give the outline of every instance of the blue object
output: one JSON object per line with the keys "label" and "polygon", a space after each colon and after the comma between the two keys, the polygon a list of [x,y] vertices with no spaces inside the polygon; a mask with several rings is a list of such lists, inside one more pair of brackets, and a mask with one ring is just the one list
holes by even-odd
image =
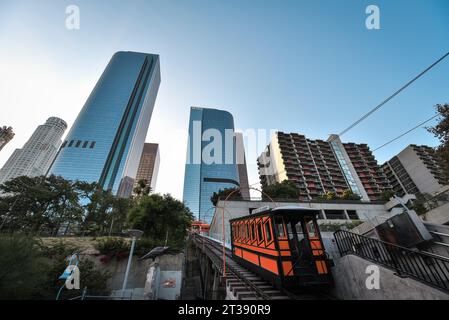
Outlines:
{"label": "blue object", "polygon": [[61,147],[60,151],[48,174],[53,174],[72,181],[98,182],[102,188],[123,196],[128,196],[132,193],[132,189],[154,105],[160,82],[159,55],[130,52],[117,52],[112,58],[82,109]]}
{"label": "blue object", "polygon": [[[234,123],[233,116],[227,111],[213,109],[192,107],[190,112],[189,129],[188,156],[185,168],[183,199],[186,205],[192,212],[197,219],[210,223],[212,216],[211,208],[213,205],[210,199],[213,194],[221,189],[239,187],[239,181],[238,168],[236,160],[236,149],[235,138],[231,137],[230,143],[226,144],[226,132],[234,134]],[[221,163],[207,163],[203,157],[203,150],[211,143],[216,144],[213,137],[208,141],[202,141],[203,133],[209,129],[212,129],[211,133],[218,131],[221,135],[221,141],[217,141],[221,148],[221,156],[216,156],[221,159]],[[213,150],[212,157],[214,152],[219,152],[219,150]]]}

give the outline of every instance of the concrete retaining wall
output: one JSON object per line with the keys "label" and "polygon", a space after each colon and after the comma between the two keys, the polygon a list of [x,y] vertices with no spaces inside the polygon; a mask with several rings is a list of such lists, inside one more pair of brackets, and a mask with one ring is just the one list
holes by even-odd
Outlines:
{"label": "concrete retaining wall", "polygon": [[379,266],[380,276],[380,284],[379,289],[368,289],[365,283],[369,274],[365,273],[367,267],[375,264],[354,255],[347,255],[335,261],[335,266],[331,269],[334,277],[335,285],[332,293],[336,298],[344,300],[449,300],[449,294],[410,278],[402,278],[394,274],[392,270]]}
{"label": "concrete retaining wall", "polygon": [[449,224],[449,203],[446,203],[446,204],[431,210],[425,214],[425,221],[428,222],[438,224]]}
{"label": "concrete retaining wall", "polygon": [[[100,262],[100,258],[96,258],[98,266],[104,270],[111,273],[111,277],[108,281],[108,287],[112,290],[118,290],[122,288],[122,286],[126,269],[128,258],[118,261],[113,259],[109,262],[105,264]],[[127,283],[127,288],[143,288],[145,283],[146,277],[147,272],[151,263],[149,260],[141,261],[136,257],[133,257]]]}
{"label": "concrete retaining wall", "polygon": [[[151,265],[155,262],[159,265],[161,271],[181,271],[184,259],[183,253],[173,255],[167,254],[157,257],[154,261],[151,259],[143,260],[139,260],[138,257],[133,257],[128,279],[127,286],[129,288],[143,288],[145,284],[148,271]],[[97,266],[98,267],[111,273],[111,277],[108,282],[108,287],[112,290],[118,290],[122,288],[123,281],[126,269],[128,258],[118,261],[114,259],[105,264],[100,261],[101,257],[94,257],[93,259]]]}

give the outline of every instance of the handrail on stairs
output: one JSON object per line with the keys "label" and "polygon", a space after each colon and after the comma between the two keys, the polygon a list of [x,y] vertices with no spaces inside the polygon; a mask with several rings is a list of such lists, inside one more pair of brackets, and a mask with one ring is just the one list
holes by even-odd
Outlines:
{"label": "handrail on stairs", "polygon": [[376,239],[354,233],[344,230],[338,230],[334,235],[337,245],[339,251],[341,256],[352,254],[374,262],[396,271],[399,276],[406,276],[422,282],[449,293],[449,259],[429,253],[414,250]]}

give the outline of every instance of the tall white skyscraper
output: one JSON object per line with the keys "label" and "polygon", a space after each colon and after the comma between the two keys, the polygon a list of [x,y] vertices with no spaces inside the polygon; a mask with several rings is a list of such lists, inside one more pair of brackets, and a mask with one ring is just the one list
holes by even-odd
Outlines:
{"label": "tall white skyscraper", "polygon": [[20,176],[25,176],[34,177],[46,174],[58,152],[60,146],[62,142],[61,138],[67,128],[67,124],[64,120],[54,117],[50,117],[45,124],[39,126],[35,131],[31,137],[25,144],[22,149],[16,149],[0,171],[0,183],[2,183]]}

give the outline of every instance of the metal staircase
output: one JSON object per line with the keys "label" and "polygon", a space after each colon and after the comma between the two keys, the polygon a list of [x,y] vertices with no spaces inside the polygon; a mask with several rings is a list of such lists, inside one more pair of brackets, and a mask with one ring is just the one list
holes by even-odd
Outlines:
{"label": "metal staircase", "polygon": [[396,271],[397,275],[412,278],[449,293],[449,259],[445,257],[430,253],[410,249],[372,238],[347,231],[341,230],[333,233],[341,256],[352,254],[371,261]]}

